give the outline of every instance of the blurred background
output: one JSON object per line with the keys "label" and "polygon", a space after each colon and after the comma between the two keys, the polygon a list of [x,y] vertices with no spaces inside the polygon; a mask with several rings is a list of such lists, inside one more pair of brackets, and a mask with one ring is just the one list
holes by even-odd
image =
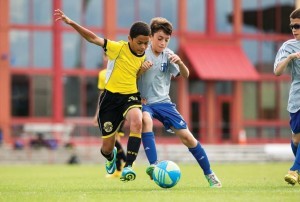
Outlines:
{"label": "blurred background", "polygon": [[[291,157],[288,144],[290,140],[289,115],[286,109],[291,77],[287,74],[277,78],[273,73],[273,66],[276,53],[283,42],[293,37],[289,28],[289,14],[300,5],[299,0],[122,0],[0,0],[0,126],[0,160],[13,161],[12,155],[4,155],[11,152],[27,161],[33,160],[34,149],[45,148],[45,162],[62,162],[66,159],[58,159],[67,149],[72,156],[76,147],[76,154],[93,161],[92,155],[99,159],[99,146],[101,142],[99,129],[93,125],[92,119],[95,113],[98,96],[97,81],[98,73],[102,68],[102,49],[85,41],[70,27],[63,23],[54,21],[53,10],[59,8],[75,21],[99,35],[112,40],[126,40],[132,23],[138,20],[150,23],[151,18],[158,16],[164,17],[173,23],[174,30],[169,46],[180,56],[190,69],[191,75],[189,80],[177,78],[172,81],[171,96],[185,119],[194,135],[202,144],[206,144],[213,160],[225,160],[224,154],[229,150],[234,154],[237,150],[249,152],[249,158],[257,159],[259,155],[265,154],[260,160],[287,159]],[[165,131],[161,124],[155,121],[155,131],[160,150],[167,152],[168,144],[178,148],[179,138]],[[237,155],[227,155],[228,160],[238,160]],[[126,137],[121,141],[126,143]],[[277,149],[282,156],[278,156]]]}

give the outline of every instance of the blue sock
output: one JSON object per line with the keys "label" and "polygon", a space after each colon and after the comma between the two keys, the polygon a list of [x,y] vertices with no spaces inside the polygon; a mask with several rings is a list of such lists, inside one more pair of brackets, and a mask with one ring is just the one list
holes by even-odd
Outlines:
{"label": "blue sock", "polygon": [[297,151],[295,158],[295,160],[293,165],[290,170],[294,171],[298,170],[296,171],[300,171],[300,151],[299,147],[300,149],[300,144],[298,144]]}
{"label": "blue sock", "polygon": [[193,155],[202,169],[204,173],[204,175],[207,175],[212,173],[212,170],[210,168],[210,164],[205,151],[201,146],[199,142],[195,148],[189,148],[189,150]]}
{"label": "blue sock", "polygon": [[291,145],[292,151],[295,157],[296,157],[297,149],[297,145],[296,147],[291,139]]}
{"label": "blue sock", "polygon": [[157,154],[155,140],[154,133],[152,132],[145,132],[147,133],[142,133],[142,141],[147,158],[150,164],[154,164],[157,163]]}

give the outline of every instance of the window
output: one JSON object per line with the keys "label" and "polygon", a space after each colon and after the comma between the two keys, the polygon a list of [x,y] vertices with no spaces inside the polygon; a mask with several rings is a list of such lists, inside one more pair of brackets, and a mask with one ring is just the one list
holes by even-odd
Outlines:
{"label": "window", "polygon": [[[12,85],[11,98],[12,108],[11,106],[12,112],[12,116],[21,117],[27,117],[31,116],[38,117],[48,117],[52,115],[52,84],[52,78],[49,76],[35,76],[17,75],[12,76]],[[30,92],[33,92],[31,97]]]}
{"label": "window", "polygon": [[52,4],[52,0],[42,0],[44,1],[38,0],[10,0],[10,22],[13,24],[30,24],[47,26],[52,24],[52,11],[53,13]]}
{"label": "window", "polygon": [[125,0],[127,1],[121,0],[117,0],[117,22],[118,27],[123,28],[130,28],[131,24],[136,20],[137,20],[135,16],[135,9],[134,11],[135,5],[136,0]]}
{"label": "window", "polygon": [[29,52],[30,54],[29,39],[30,35],[29,31],[15,30],[11,30],[10,33],[10,56],[11,54],[10,62],[12,67],[28,67],[29,65],[29,56],[30,58]]}
{"label": "window", "polygon": [[217,32],[228,33],[232,32],[232,22],[231,22],[228,20],[230,15],[233,13],[233,5],[232,0],[216,0],[215,4],[216,8],[215,7],[216,19],[216,28]]}
{"label": "window", "polygon": [[205,0],[187,0],[187,29],[190,31],[197,31],[204,32],[206,24],[206,7]]}
{"label": "window", "polygon": [[265,119],[275,119],[277,118],[276,109],[276,101],[275,86],[275,82],[262,82],[261,93],[261,113],[260,118]]}
{"label": "window", "polygon": [[102,47],[96,45],[88,42],[83,39],[78,33],[74,32],[70,33],[71,32],[66,32],[64,33],[63,34],[63,41],[62,39],[63,47],[63,64],[64,68],[69,69],[87,68],[88,69],[98,69],[102,63],[102,56],[104,52],[102,48]]}
{"label": "window", "polygon": [[52,89],[52,78],[49,76],[34,76],[32,80],[33,84],[33,109],[34,113],[33,115],[37,117],[51,117],[53,112],[52,107],[53,94]]}
{"label": "window", "polygon": [[11,107],[12,113],[11,111],[12,116],[19,116],[23,117],[25,116],[29,116],[29,77],[27,76],[13,76],[12,79],[11,101],[12,105]]}
{"label": "window", "polygon": [[51,68],[52,66],[52,43],[53,45],[52,38],[52,33],[47,31],[42,31],[44,32],[38,31],[34,32],[33,33],[33,66],[36,68]]}
{"label": "window", "polygon": [[29,4],[29,0],[10,0],[10,23],[13,24],[28,24],[29,22],[29,9],[30,5]]}
{"label": "window", "polygon": [[270,33],[290,33],[289,24],[289,16],[291,12],[295,9],[295,0],[267,0],[269,1],[255,0],[251,1],[247,0],[242,0],[243,13],[243,17],[244,21],[243,32],[248,33],[259,33],[263,32]]}
{"label": "window", "polygon": [[68,117],[89,116],[94,116],[95,114],[97,104],[98,100],[99,91],[97,88],[97,78],[93,77],[85,77],[69,76],[65,76],[64,79],[64,116]]}
{"label": "window", "polygon": [[[67,15],[72,19],[78,23],[84,26],[96,26],[101,27],[103,24],[103,15],[104,17],[103,8],[103,0],[75,0],[77,1],[71,0],[63,0],[62,3],[62,8],[64,12]],[[65,23],[64,26],[68,26]]]}
{"label": "window", "polygon": [[36,31],[32,32],[25,30],[11,30],[10,35],[10,54],[11,56],[10,63],[13,68],[27,68],[31,67],[38,68],[52,68],[52,36],[51,32],[47,31]]}
{"label": "window", "polygon": [[252,82],[246,82],[244,83],[243,84],[243,109],[244,119],[249,120],[253,120],[258,119],[258,113],[257,94],[258,96],[257,90],[256,83]]}
{"label": "window", "polygon": [[162,1],[158,0],[151,1],[145,0],[117,0],[117,24],[119,28],[130,28],[133,22],[139,20],[144,21],[149,24],[151,19],[158,16],[166,18],[173,24],[174,31],[177,27],[177,0],[166,0]]}
{"label": "window", "polygon": [[287,110],[287,106],[289,94],[290,85],[290,81],[283,81],[279,83],[280,87],[280,92],[279,109],[279,118],[283,120],[285,120],[283,119],[289,120],[289,112]]}

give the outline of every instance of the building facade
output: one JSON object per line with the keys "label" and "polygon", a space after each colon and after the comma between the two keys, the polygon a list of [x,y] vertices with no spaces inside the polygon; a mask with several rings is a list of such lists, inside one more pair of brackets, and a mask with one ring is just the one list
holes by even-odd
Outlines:
{"label": "building facade", "polygon": [[[85,41],[71,28],[60,22],[54,22],[53,9],[60,8],[72,19],[99,35],[114,40],[126,40],[131,24],[138,19],[149,23],[152,17],[160,16],[165,17],[173,23],[174,31],[169,47],[181,56],[192,72],[189,80],[177,78],[172,81],[171,97],[188,123],[193,134],[203,143],[241,143],[245,141],[249,143],[288,142],[290,138],[289,115],[286,109],[290,80],[289,74],[277,78],[273,74],[273,65],[276,52],[284,41],[292,37],[289,27],[289,15],[297,6],[299,1],[289,0],[177,0],[75,0],[0,0],[0,90],[1,94],[0,105],[0,127],[4,143],[11,143],[17,138],[26,136],[23,129],[30,124],[66,125],[71,124],[75,127],[70,134],[74,139],[78,138],[99,137],[99,131],[91,124],[95,112],[98,94],[97,85],[97,76],[102,67],[102,49]],[[172,139],[173,135],[164,132],[160,125],[155,122],[156,131],[159,137]]]}

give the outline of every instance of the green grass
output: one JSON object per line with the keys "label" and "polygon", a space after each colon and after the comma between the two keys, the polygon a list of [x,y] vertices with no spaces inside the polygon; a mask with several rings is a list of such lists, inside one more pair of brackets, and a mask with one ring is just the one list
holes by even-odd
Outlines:
{"label": "green grass", "polygon": [[219,189],[210,189],[200,169],[197,165],[187,165],[179,164],[182,172],[182,177],[178,184],[171,189],[163,189],[157,186],[154,182],[149,180],[145,173],[146,165],[136,165],[137,179],[134,181],[125,183],[115,179],[105,179],[105,174],[104,165],[80,165],[76,166],[60,165],[0,165],[0,201],[63,201],[105,201],[109,202],[113,201],[124,202],[153,202],[168,201],[166,202],[189,201],[231,202],[238,201],[244,202],[251,201],[268,201],[272,202],[279,201],[290,202],[295,201],[300,201],[300,185],[290,186],[285,183],[283,178],[290,166],[290,163],[242,164],[213,164],[212,166],[223,184],[223,188]]}

